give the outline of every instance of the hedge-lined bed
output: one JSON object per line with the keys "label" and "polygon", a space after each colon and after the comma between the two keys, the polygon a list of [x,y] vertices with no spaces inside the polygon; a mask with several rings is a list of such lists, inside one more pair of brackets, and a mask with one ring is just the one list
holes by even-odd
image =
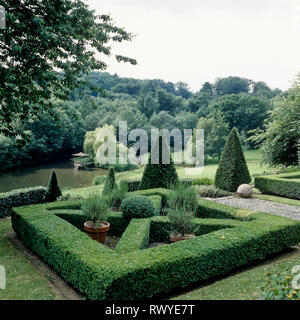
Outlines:
{"label": "hedge-lined bed", "polygon": [[281,196],[294,199],[300,199],[300,182],[299,180],[300,176],[300,172],[298,173],[292,172],[294,173],[275,175],[255,177],[255,187],[263,193],[268,194]]}
{"label": "hedge-lined bed", "polygon": [[[200,227],[196,238],[169,245],[147,249],[147,241],[167,241],[168,218],[155,216],[147,219],[143,223],[134,219],[130,221],[123,218],[121,213],[110,213],[109,218],[112,227],[110,233],[114,235],[123,235],[117,247],[114,251],[90,239],[85,233],[80,231],[84,218],[79,209],[80,203],[70,201],[50,204],[30,206],[15,209],[12,218],[12,226],[22,240],[28,246],[75,288],[90,299],[139,299],[152,297],[178,287],[184,287],[194,282],[225,274],[252,261],[264,259],[269,255],[275,253],[300,242],[300,223],[286,218],[260,213],[253,213],[248,221],[233,219],[239,209],[216,204],[210,207],[205,201],[199,200],[198,216],[201,215],[201,208],[205,208],[205,216],[215,217],[219,214],[230,219],[195,218],[195,221]],[[159,195],[168,194],[166,190],[159,189],[150,191]]]}

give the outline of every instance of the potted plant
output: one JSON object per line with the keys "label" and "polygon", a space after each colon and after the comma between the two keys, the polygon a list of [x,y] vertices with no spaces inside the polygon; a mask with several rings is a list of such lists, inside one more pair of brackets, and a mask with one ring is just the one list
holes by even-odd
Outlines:
{"label": "potted plant", "polygon": [[119,186],[117,186],[112,190],[111,195],[111,210],[116,212],[120,212],[121,210],[121,206],[122,202],[128,195],[128,187],[126,182],[122,181],[121,181]]}
{"label": "potted plant", "polygon": [[173,190],[170,195],[168,201],[168,210],[167,210],[171,228],[170,242],[172,243],[184,240],[195,237],[195,233],[197,228],[193,222],[193,218],[195,218],[195,213],[197,208],[198,202],[197,196],[193,187],[188,186],[185,184],[179,184]]}
{"label": "potted plant", "polygon": [[110,225],[107,221],[108,213],[111,201],[111,198],[106,196],[102,197],[96,196],[98,195],[93,195],[83,201],[81,209],[87,220],[84,224],[84,229],[89,236],[94,240],[96,240],[101,243],[104,244],[108,230],[109,230]]}
{"label": "potted plant", "polygon": [[195,237],[196,226],[195,225],[192,221],[194,217],[194,213],[189,211],[178,209],[174,209],[176,210],[170,210],[168,214],[168,217],[170,221],[170,224],[172,232],[170,236],[170,242],[173,243],[180,241],[189,239]]}

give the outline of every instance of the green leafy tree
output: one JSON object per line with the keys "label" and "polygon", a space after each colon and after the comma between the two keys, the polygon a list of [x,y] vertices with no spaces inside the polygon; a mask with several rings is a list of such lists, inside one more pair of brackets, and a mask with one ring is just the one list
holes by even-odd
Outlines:
{"label": "green leafy tree", "polygon": [[251,81],[247,79],[238,77],[234,77],[230,76],[232,77],[222,78],[218,79],[215,84],[215,89],[218,95],[223,96],[221,95],[234,94],[238,94],[242,92],[247,93],[249,92],[250,88]]}
{"label": "green leafy tree", "polygon": [[209,156],[213,158],[217,158],[220,159],[222,152],[226,142],[226,137],[229,131],[229,127],[225,120],[223,116],[220,112],[216,112],[213,117],[212,115],[208,118],[200,118],[197,125],[197,129],[204,129],[205,149],[205,157]]}
{"label": "green leafy tree", "polygon": [[215,179],[215,183],[216,187],[230,192],[236,192],[238,188],[241,184],[246,184],[251,182],[251,178],[245,159],[237,132],[235,128],[233,128],[226,143],[216,174]]}
{"label": "green leafy tree", "polygon": [[221,112],[224,117],[224,119],[229,125],[230,129],[236,127],[240,132],[244,132],[248,133],[248,131],[263,127],[264,120],[267,118],[268,112],[271,108],[270,102],[264,98],[254,96],[250,94],[244,93],[238,94],[233,94],[222,96],[217,102],[213,103],[210,107],[212,114],[216,111]]}
{"label": "green leafy tree", "polygon": [[58,183],[57,177],[55,171],[52,171],[52,173],[49,182],[45,197],[44,201],[47,202],[53,202],[57,200],[57,198],[61,196],[62,194],[60,189]]}
{"label": "green leafy tree", "polygon": [[113,191],[116,187],[115,176],[115,172],[114,168],[110,168],[106,179],[104,187],[102,193],[103,196],[110,195],[111,195]]}
{"label": "green leafy tree", "polygon": [[[38,117],[46,111],[50,113],[53,108],[51,97],[68,100],[70,90],[87,83],[82,76],[93,70],[103,70],[108,66],[101,60],[101,56],[109,56],[111,52],[110,41],[119,42],[132,40],[132,35],[123,29],[115,26],[109,15],[98,15],[81,0],[45,0],[7,1],[1,0],[0,4],[6,8],[6,20],[7,28],[0,31],[0,98],[1,102],[0,115],[0,132],[7,135],[24,135],[23,131],[16,126],[29,118]],[[116,60],[136,64],[135,60],[116,54]]]}
{"label": "green leafy tree", "polygon": [[159,147],[159,155],[158,164],[151,163],[151,152],[150,154],[148,163],[145,168],[143,175],[142,180],[139,187],[140,190],[146,189],[159,188],[170,188],[173,186],[177,185],[179,181],[177,173],[171,155],[170,156],[170,164],[163,164],[163,156],[162,151],[164,145],[164,149],[167,149],[168,147],[166,143],[166,139],[164,137],[160,136],[158,140],[154,146],[154,148]]}
{"label": "green leafy tree", "polygon": [[250,140],[259,146],[263,156],[263,162],[272,165],[283,165],[288,166],[297,164],[297,145],[300,138],[300,74],[290,89],[284,96],[279,95],[274,100],[274,109],[270,114],[265,124],[264,130],[257,130],[253,131],[254,135],[250,137]]}

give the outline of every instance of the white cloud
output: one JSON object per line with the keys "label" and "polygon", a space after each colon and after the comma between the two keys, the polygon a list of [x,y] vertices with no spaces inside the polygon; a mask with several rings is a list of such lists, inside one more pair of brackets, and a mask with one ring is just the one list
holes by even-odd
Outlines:
{"label": "white cloud", "polygon": [[172,82],[183,81],[188,82],[193,90],[198,90],[204,81],[213,81],[218,77],[233,75],[237,75],[253,79],[265,81],[271,86],[286,89],[295,75],[300,71],[300,57],[299,29],[295,27],[294,18],[295,4],[298,0],[204,0],[193,0],[179,1],[165,0],[161,1],[131,0],[89,0],[88,3],[100,13],[106,13],[110,12],[117,24],[138,35],[132,42],[115,46],[115,52],[138,59],[139,66],[133,66],[126,64],[119,64],[111,60],[108,71],[119,75],[143,79],[148,78],[159,78]]}

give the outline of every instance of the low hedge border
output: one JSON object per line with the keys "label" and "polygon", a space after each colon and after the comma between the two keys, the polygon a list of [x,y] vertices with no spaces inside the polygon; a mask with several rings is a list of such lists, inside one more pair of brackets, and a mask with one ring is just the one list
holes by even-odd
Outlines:
{"label": "low hedge border", "polygon": [[129,224],[122,236],[116,247],[114,251],[117,253],[125,253],[146,248],[149,244],[149,237],[150,231],[151,219],[132,219]]}
{"label": "low hedge border", "polygon": [[272,195],[276,195],[294,199],[300,200],[300,184],[299,180],[293,179],[298,176],[300,177],[300,173],[292,172],[294,173],[275,175],[255,177],[255,187],[263,193]]}
{"label": "low hedge border", "polygon": [[[198,237],[174,244],[143,250],[137,250],[119,254],[92,240],[85,234],[69,223],[56,215],[59,210],[63,215],[63,209],[58,209],[49,210],[52,206],[48,204],[13,209],[12,224],[15,231],[25,244],[41,257],[50,265],[68,282],[75,288],[90,299],[138,299],[149,298],[178,287],[184,287],[194,282],[225,274],[250,262],[264,259],[268,256],[300,242],[300,222],[263,213],[253,213],[251,221],[228,220],[198,219],[199,222],[212,228],[223,225],[224,229],[211,232]],[[222,212],[226,206],[214,207],[214,211]],[[121,222],[119,213],[114,213],[114,217]],[[161,217],[152,217],[153,221],[167,218]],[[227,206],[227,210],[236,210]]]}
{"label": "low hedge border", "polygon": [[43,203],[46,192],[46,188],[41,186],[37,187],[23,189],[19,189],[15,190],[5,193],[0,193],[0,219],[11,215],[12,211],[12,207],[17,207],[35,204]]}

